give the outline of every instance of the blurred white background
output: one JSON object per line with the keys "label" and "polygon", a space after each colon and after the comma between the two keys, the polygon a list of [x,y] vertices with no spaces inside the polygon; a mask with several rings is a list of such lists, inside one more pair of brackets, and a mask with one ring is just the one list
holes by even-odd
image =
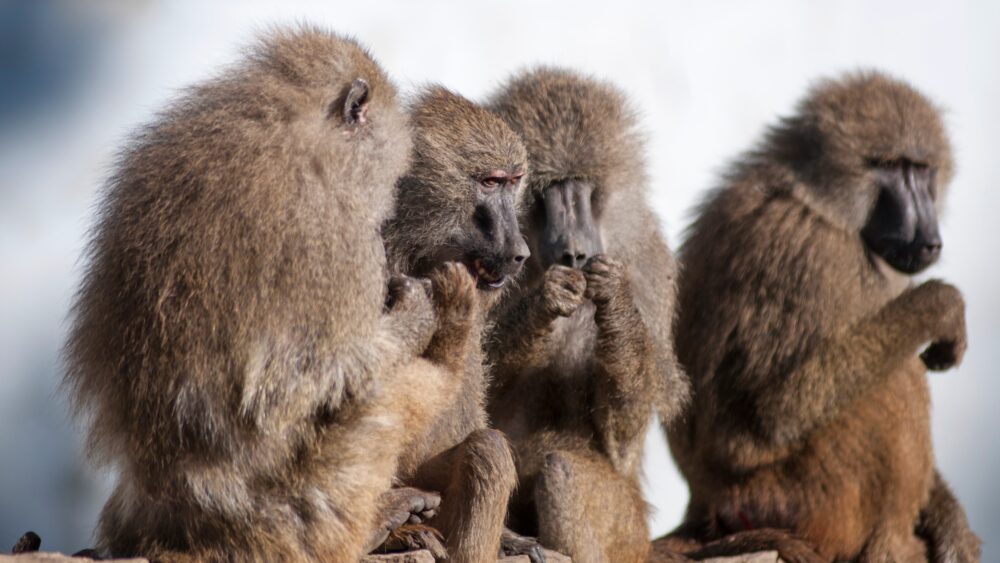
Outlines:
{"label": "blurred white background", "polygon": [[[933,428],[938,462],[985,542],[984,561],[1000,561],[1000,549],[991,541],[1000,534],[1000,447],[995,364],[1000,364],[1000,269],[997,258],[1000,216],[1000,160],[995,156],[1000,119],[1000,3],[982,2],[702,2],[406,2],[273,2],[0,0],[0,333],[0,551],[6,550],[28,528],[41,534],[44,549],[73,551],[90,545],[94,521],[108,490],[109,478],[88,469],[82,460],[79,432],[69,419],[59,387],[59,356],[68,305],[81,270],[79,258],[99,188],[122,139],[186,85],[209,76],[233,59],[257,29],[304,20],[358,36],[406,90],[428,81],[437,81],[473,98],[482,98],[511,72],[539,62],[566,65],[613,80],[633,95],[645,118],[653,183],[652,200],[675,247],[690,211],[727,161],[749,146],[777,116],[788,113],[813,79],[861,66],[882,68],[907,79],[949,110],[947,118],[959,165],[943,224],[944,256],[930,274],[956,283],[967,295],[970,350],[960,370],[930,374],[934,403]],[[662,533],[679,523],[688,495],[672,464],[658,428],[647,440],[646,491],[655,508],[652,533]]]}

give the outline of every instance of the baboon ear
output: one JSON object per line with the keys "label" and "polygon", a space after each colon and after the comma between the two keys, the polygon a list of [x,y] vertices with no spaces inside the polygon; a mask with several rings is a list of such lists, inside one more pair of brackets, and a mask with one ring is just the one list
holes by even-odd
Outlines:
{"label": "baboon ear", "polygon": [[344,122],[349,125],[361,125],[367,122],[366,116],[368,107],[369,95],[369,86],[367,82],[360,78],[356,78],[352,83],[345,97],[342,113]]}

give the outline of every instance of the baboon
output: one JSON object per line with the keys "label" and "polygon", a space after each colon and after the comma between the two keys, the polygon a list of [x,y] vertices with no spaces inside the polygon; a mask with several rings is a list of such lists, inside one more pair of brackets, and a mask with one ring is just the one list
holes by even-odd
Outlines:
{"label": "baboon", "polygon": [[[316,28],[272,31],[234,68],[190,90],[129,142],[104,193],[66,349],[67,382],[78,412],[88,417],[90,454],[118,470],[118,482],[101,515],[96,534],[103,555],[206,561],[322,560],[354,563],[382,534],[375,509],[412,506],[415,517],[433,511],[433,501],[409,490],[379,499],[390,488],[402,447],[427,431],[433,416],[457,393],[462,374],[449,358],[460,353],[475,303],[472,279],[458,265],[435,274],[436,315],[422,282],[396,277],[387,296],[387,268],[380,227],[392,207],[394,182],[407,168],[411,140],[407,120],[389,78],[357,43]],[[420,358],[435,332],[450,337]]]}
{"label": "baboon", "polygon": [[955,287],[934,279],[915,286],[911,277],[936,261],[942,248],[936,218],[952,173],[952,152],[937,108],[907,84],[872,70],[820,82],[799,105],[796,112],[770,129],[759,146],[738,160],[703,203],[680,251],[679,312],[676,343],[679,360],[693,382],[693,404],[686,417],[668,429],[670,447],[690,487],[691,498],[685,521],[673,536],[703,539],[766,526],[787,529],[814,543],[823,558],[866,561],[976,561],[980,543],[969,528],[963,511],[933,467],[926,370],[945,370],[960,363],[966,344],[963,297]]}
{"label": "baboon", "polygon": [[687,398],[689,383],[677,367],[671,344],[675,267],[648,201],[644,146],[635,112],[624,94],[611,84],[561,69],[541,68],[516,75],[494,95],[489,104],[526,142],[531,170],[523,230],[531,251],[523,278],[498,310],[487,346],[492,378],[488,408],[493,423],[513,441],[518,463],[518,490],[509,514],[514,531],[537,536],[543,545],[566,553],[576,561],[645,561],[649,547],[646,507],[639,484],[644,436],[655,407],[660,406],[664,420],[670,420]]}
{"label": "baboon", "polygon": [[[390,269],[406,275],[423,276],[449,261],[460,262],[475,278],[483,314],[487,313],[519,270],[530,252],[518,229],[517,212],[528,161],[522,141],[499,118],[472,102],[440,86],[430,86],[416,94],[409,110],[414,130],[414,155],[410,171],[397,183],[397,210],[384,229]],[[502,545],[504,554],[525,553],[538,562],[543,556],[536,541],[502,531],[508,503],[517,476],[508,442],[501,432],[486,427],[485,400],[486,383],[480,339],[484,316],[474,319],[473,337],[461,358],[466,367],[458,399],[440,413],[429,435],[407,450],[401,461],[401,479],[408,485],[441,493],[440,513],[432,523],[442,530],[450,561],[494,561]]]}

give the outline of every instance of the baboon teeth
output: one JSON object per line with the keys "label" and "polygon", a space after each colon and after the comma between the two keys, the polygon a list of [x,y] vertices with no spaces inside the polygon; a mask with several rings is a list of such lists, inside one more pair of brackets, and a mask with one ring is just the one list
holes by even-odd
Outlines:
{"label": "baboon teeth", "polygon": [[482,266],[480,259],[475,259],[473,263],[474,269],[477,276],[487,281],[493,281],[496,279],[486,268]]}

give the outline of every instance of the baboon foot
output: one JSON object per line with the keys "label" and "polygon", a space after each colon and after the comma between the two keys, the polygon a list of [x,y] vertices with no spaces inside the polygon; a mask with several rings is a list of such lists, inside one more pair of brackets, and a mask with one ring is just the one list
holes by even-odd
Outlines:
{"label": "baboon foot", "polygon": [[377,527],[372,537],[369,541],[369,550],[384,544],[389,538],[392,532],[406,524],[419,524],[435,516],[440,505],[441,500],[439,494],[410,487],[398,487],[389,490],[381,496]]}
{"label": "baboon foot", "polygon": [[433,527],[423,524],[405,524],[391,531],[383,544],[379,547],[379,551],[388,553],[405,551],[426,550],[430,551],[435,560],[446,559],[447,553],[441,533]]}
{"label": "baboon foot", "polygon": [[545,556],[541,545],[536,538],[522,536],[510,530],[506,529],[502,533],[499,557],[527,555],[532,563],[545,563]]}

